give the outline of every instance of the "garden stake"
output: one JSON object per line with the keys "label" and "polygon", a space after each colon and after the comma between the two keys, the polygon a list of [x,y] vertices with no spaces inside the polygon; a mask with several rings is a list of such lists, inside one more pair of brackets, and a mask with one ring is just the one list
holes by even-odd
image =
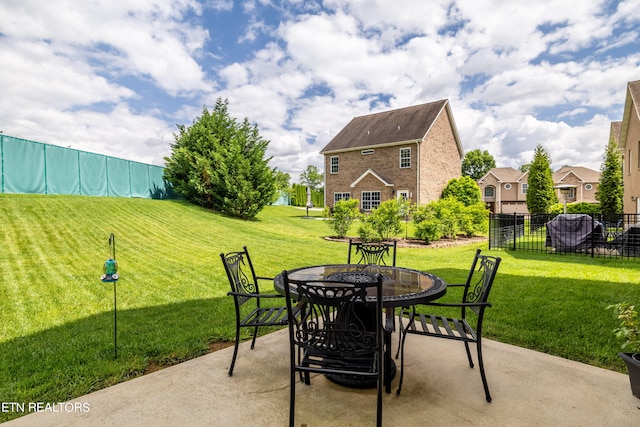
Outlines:
{"label": "garden stake", "polygon": [[114,298],[114,359],[117,359],[117,309],[116,288],[116,284],[119,277],[117,273],[117,263],[115,259],[115,238],[113,233],[111,233],[109,238],[110,258],[104,263],[103,270],[104,274],[100,277],[103,283],[113,282]]}

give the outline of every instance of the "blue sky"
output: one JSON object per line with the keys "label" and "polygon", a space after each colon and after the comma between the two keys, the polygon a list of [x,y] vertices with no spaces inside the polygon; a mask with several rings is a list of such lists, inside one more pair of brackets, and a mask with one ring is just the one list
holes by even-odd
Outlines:
{"label": "blue sky", "polygon": [[549,150],[554,169],[566,164],[600,169],[611,121],[621,120],[627,82],[640,80],[640,3],[636,0],[542,0],[527,3],[502,0],[247,0],[156,0],[75,2],[67,0],[7,0],[0,2],[0,130],[9,135],[160,165],[169,153],[178,124],[189,124],[219,97],[228,98],[230,113],[241,121],[246,116],[270,142],[271,165],[291,174],[294,183],[308,164],[322,168],[321,148],[354,117],[448,98],[465,151],[476,149],[489,150],[499,166],[518,167],[531,161],[537,143]]}

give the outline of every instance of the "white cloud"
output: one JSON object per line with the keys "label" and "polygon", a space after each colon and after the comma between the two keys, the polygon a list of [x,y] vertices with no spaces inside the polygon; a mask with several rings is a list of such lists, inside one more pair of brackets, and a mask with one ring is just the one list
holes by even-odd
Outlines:
{"label": "white cloud", "polygon": [[[621,1],[614,13],[600,10],[607,3],[597,0],[564,3],[551,0],[523,3],[498,0],[327,0],[323,2],[254,0],[235,5],[231,0],[160,0],[79,2],[24,0],[0,3],[0,88],[0,124],[5,133],[47,142],[80,144],[92,150],[158,164],[167,155],[176,123],[190,124],[201,113],[203,105],[212,106],[218,97],[229,98],[230,113],[238,119],[249,118],[271,142],[272,164],[293,175],[293,179],[310,164],[323,168],[320,150],[354,116],[449,98],[465,150],[487,149],[501,166],[517,167],[529,161],[538,142],[548,149],[556,166],[566,163],[599,169],[611,120],[620,120],[627,81],[640,79],[640,53],[637,48],[640,3],[634,0]],[[217,53],[237,50],[243,53],[228,63]],[[222,27],[207,24],[212,14],[225,20]],[[235,45],[214,46],[214,40],[233,40]]]}

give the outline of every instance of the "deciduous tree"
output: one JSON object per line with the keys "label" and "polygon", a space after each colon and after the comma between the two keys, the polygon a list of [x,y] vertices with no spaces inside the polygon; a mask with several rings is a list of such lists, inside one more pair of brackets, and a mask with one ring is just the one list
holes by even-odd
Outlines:
{"label": "deciduous tree", "polygon": [[491,169],[497,167],[494,159],[488,151],[478,149],[467,152],[462,162],[462,175],[470,177],[475,181],[476,181],[483,177]]}

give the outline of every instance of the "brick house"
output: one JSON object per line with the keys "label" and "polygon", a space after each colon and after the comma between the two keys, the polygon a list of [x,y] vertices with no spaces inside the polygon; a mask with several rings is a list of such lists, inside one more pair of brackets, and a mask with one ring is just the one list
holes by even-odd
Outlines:
{"label": "brick house", "polygon": [[640,213],[640,96],[640,80],[637,81],[628,82],[622,122],[613,122],[611,128],[611,133],[610,138],[617,139],[623,158],[623,185],[624,189],[623,198],[624,213]]}
{"label": "brick house", "polygon": [[[528,187],[528,173],[524,173],[513,168],[494,168],[477,181],[484,200],[491,212],[496,213],[528,213],[526,202],[526,195]],[[584,202],[589,203],[596,203],[595,195],[600,179],[600,172],[582,166],[564,166],[551,174],[555,185],[569,184],[576,187],[570,189],[566,199],[568,203]],[[555,190],[560,203],[564,203],[564,195],[560,194],[560,190]]]}
{"label": "brick house", "polygon": [[367,211],[376,208],[380,203],[393,198],[402,198],[417,204],[423,204],[439,198],[448,181],[461,176],[461,163],[464,154],[448,99],[354,118],[321,150],[325,160],[325,206],[333,206],[338,200],[356,198],[360,201],[360,210]]}

